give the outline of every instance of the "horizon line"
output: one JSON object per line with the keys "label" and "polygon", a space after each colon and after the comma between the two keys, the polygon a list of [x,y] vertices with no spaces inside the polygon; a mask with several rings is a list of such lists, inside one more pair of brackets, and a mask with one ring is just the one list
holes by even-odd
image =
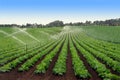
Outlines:
{"label": "horizon line", "polygon": [[99,19],[101,20],[98,19],[94,20],[90,20],[78,21],[71,21],[67,22],[63,20],[58,20],[60,19],[56,20],[58,19],[54,20],[52,20],[44,24],[42,23],[38,23],[37,21],[32,23],[31,22],[21,23],[0,23],[0,25],[12,25],[13,24],[20,25],[33,24],[40,24],[45,25],[55,21],[62,21],[64,24],[69,23],[75,23],[79,22],[84,23],[87,21],[92,21],[90,22],[99,21],[104,21],[114,19],[120,19],[120,18],[111,18],[107,19],[101,19],[103,20]]}

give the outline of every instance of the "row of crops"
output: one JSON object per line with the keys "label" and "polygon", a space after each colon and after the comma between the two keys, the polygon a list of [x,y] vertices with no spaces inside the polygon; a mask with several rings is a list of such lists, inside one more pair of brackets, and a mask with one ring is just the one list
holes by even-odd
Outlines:
{"label": "row of crops", "polygon": [[[61,33],[57,39],[55,40],[50,41],[42,45],[34,45],[36,46],[29,48],[26,52],[26,49],[22,48],[9,50],[5,51],[7,52],[1,51],[0,62],[0,71],[1,73],[5,72],[9,72],[12,70],[16,69],[16,67],[19,72],[29,71],[32,67],[36,66],[35,67],[34,73],[37,74],[45,74],[50,66],[55,56],[58,55],[58,57],[56,61],[52,70],[52,73],[58,76],[61,75],[61,76],[66,74],[67,70],[68,70],[67,67],[66,61],[67,62],[68,53],[70,53],[72,64],[71,66],[73,70],[76,77],[78,78],[85,79],[89,79],[93,76],[85,65],[85,62],[82,60],[80,54],[81,56],[82,54],[86,61],[89,65],[98,75],[101,79],[108,80],[120,80],[120,49],[119,47],[120,45],[95,39],[88,36],[83,32],[79,30],[75,29],[76,30],[72,30]],[[41,61],[37,64],[35,64],[39,61]]]}
{"label": "row of crops", "polygon": [[[96,50],[91,47],[86,45],[84,42],[85,40],[83,38],[79,38],[79,39],[75,37],[74,38],[73,40],[76,46],[81,53],[86,59],[89,64],[98,74],[101,78],[107,79],[111,79],[115,80],[113,79],[119,80],[120,77],[118,75],[120,74],[116,75],[111,73],[109,69],[106,68],[106,65],[109,65],[107,63],[112,66],[113,65],[114,67],[114,69],[112,70],[114,70],[119,73],[120,73],[119,68],[120,68],[119,65],[120,67],[120,62],[118,62],[109,57],[104,54],[106,53],[102,53]],[[99,60],[100,57],[100,61],[102,59],[103,60],[102,64]],[[79,41],[82,39],[84,41]],[[114,65],[112,64],[116,64],[117,65]],[[103,62],[106,61],[106,63]],[[112,63],[111,61],[112,59]],[[99,47],[98,48],[99,50]]]}

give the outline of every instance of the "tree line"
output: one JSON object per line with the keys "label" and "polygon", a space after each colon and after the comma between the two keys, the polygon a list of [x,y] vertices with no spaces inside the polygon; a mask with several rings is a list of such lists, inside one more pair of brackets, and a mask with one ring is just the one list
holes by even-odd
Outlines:
{"label": "tree line", "polygon": [[64,25],[77,26],[83,26],[94,25],[107,26],[120,26],[120,18],[116,19],[111,19],[103,21],[99,21],[97,20],[93,22],[89,21],[83,22],[85,23],[81,22],[71,23],[67,23]]}
{"label": "tree line", "polygon": [[28,23],[24,25],[10,24],[1,24],[0,27],[13,27],[26,28],[38,28],[51,27],[63,27],[64,25],[63,21],[56,20],[56,21],[51,22],[45,25],[41,24],[33,23],[35,24]]}
{"label": "tree line", "polygon": [[83,22],[78,22],[74,23],[70,22],[71,23],[65,23],[64,25],[63,21],[61,21],[57,20],[49,23],[45,25],[41,24],[34,23],[34,24],[27,23],[26,25],[22,25],[12,24],[1,24],[0,27],[13,27],[26,28],[38,28],[51,27],[62,27],[67,25],[70,26],[83,26],[94,25],[107,26],[120,26],[120,18],[116,19],[111,19],[103,21],[98,21],[98,20],[93,22],[89,21]]}

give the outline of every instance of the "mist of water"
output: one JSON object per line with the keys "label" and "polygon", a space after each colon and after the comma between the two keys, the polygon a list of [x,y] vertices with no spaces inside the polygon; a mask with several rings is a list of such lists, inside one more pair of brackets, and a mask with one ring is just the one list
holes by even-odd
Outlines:
{"label": "mist of water", "polygon": [[0,30],[0,32],[8,36],[10,36],[14,39],[25,45],[27,43],[24,43],[24,42],[13,35],[11,35],[4,31]]}
{"label": "mist of water", "polygon": [[20,31],[24,33],[33,39],[39,42],[41,42],[39,40],[27,32],[26,33],[26,28],[22,29],[18,28],[19,30]]}

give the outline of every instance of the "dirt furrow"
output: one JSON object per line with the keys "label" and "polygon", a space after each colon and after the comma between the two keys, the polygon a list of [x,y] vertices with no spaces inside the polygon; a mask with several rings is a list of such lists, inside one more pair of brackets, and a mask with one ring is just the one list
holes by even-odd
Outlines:
{"label": "dirt furrow", "polygon": [[75,77],[74,71],[72,67],[72,59],[70,50],[69,41],[68,42],[68,52],[66,64],[67,65],[66,68],[67,66],[67,71],[65,75],[65,80],[77,80],[76,75]]}
{"label": "dirt furrow", "polygon": [[18,66],[10,71],[11,72],[0,73],[0,80],[14,80],[12,79],[16,80],[19,80],[20,75],[22,75],[22,74],[18,72],[18,68],[25,62],[26,62],[26,60],[21,63],[22,64],[16,65]]}
{"label": "dirt furrow", "polygon": [[[61,51],[64,44],[64,42],[63,42],[59,50],[55,56],[54,57],[48,69],[44,75],[42,79],[43,80],[54,80],[56,76],[52,73],[53,67],[54,69],[55,64],[57,61],[59,55]],[[58,80],[57,78],[56,80]]]}
{"label": "dirt furrow", "polygon": [[97,72],[94,72],[96,71],[92,68],[90,66],[83,55],[81,53],[78,49],[74,43],[74,45],[78,53],[78,55],[79,55],[81,60],[82,60],[88,71],[91,75],[91,76],[90,80],[103,80],[98,76]]}

